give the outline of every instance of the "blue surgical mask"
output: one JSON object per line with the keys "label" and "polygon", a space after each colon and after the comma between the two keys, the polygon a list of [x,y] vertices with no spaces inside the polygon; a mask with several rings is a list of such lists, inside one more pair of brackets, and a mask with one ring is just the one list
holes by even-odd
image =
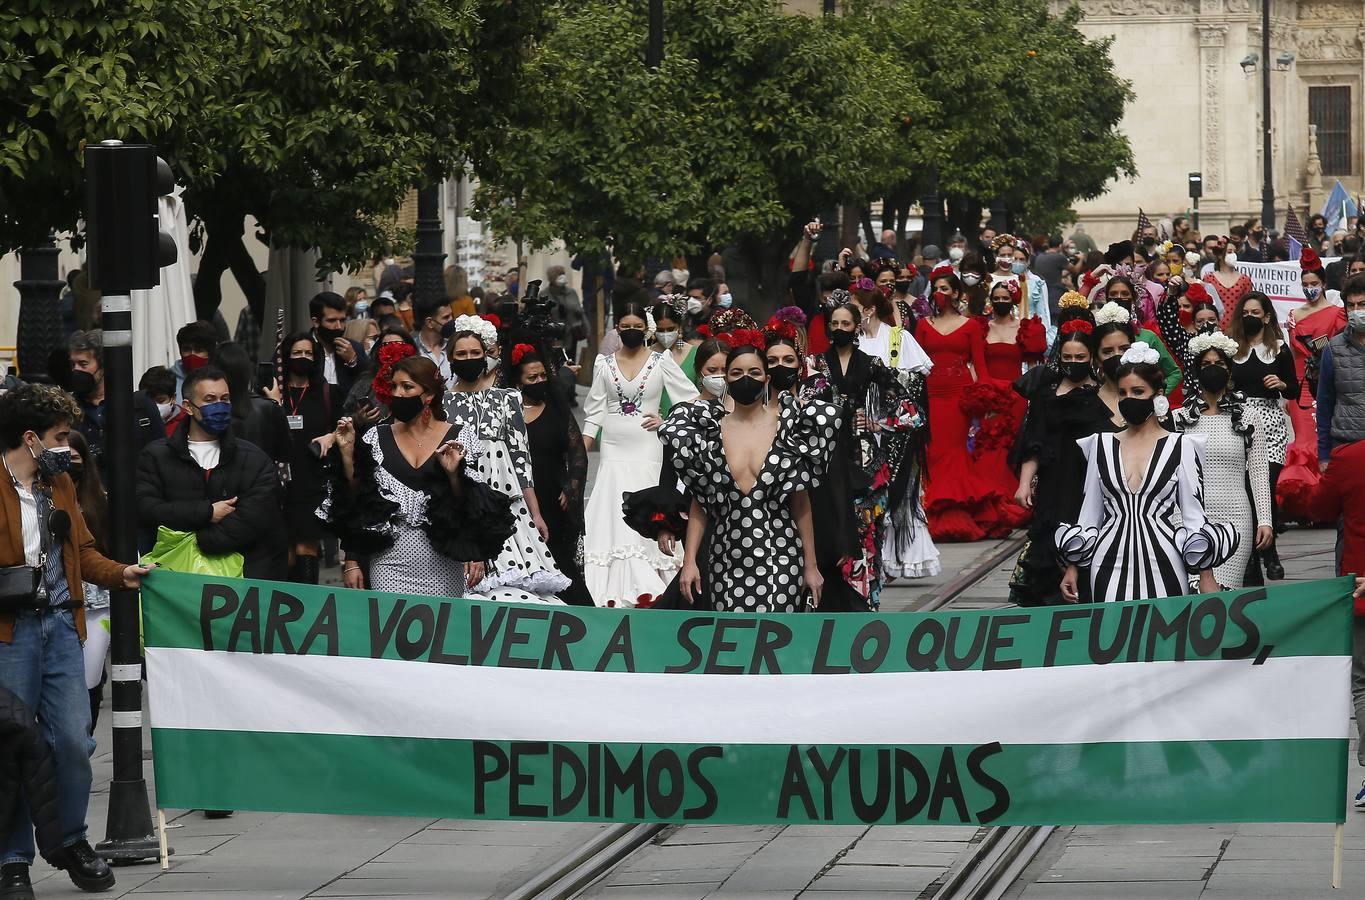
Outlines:
{"label": "blue surgical mask", "polygon": [[230,402],[224,401],[219,401],[196,407],[200,414],[199,424],[205,431],[216,437],[226,433],[230,426],[232,415],[232,408]]}
{"label": "blue surgical mask", "polygon": [[1010,268],[1012,273],[1016,275],[1023,275],[1027,270],[1027,263],[1022,261],[1016,261],[1012,263]]}
{"label": "blue surgical mask", "polygon": [[358,301],[354,307],[354,311],[356,318],[363,318],[367,317],[368,311],[370,305],[368,301]]}
{"label": "blue surgical mask", "polygon": [[719,296],[716,302],[717,306],[724,309],[728,309],[732,306],[733,300],[731,293],[724,293]]}

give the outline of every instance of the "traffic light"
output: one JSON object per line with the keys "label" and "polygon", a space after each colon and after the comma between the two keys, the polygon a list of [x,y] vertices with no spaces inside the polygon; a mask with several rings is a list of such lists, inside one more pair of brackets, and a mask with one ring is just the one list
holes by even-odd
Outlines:
{"label": "traffic light", "polygon": [[87,247],[86,269],[91,286],[107,294],[126,294],[132,291],[149,289],[158,285],[160,268],[174,264],[177,259],[176,245],[169,234],[161,230],[158,212],[158,199],[174,191],[174,181],[170,168],[151,146],[124,144],[118,140],[85,147],[86,196],[85,213]]}

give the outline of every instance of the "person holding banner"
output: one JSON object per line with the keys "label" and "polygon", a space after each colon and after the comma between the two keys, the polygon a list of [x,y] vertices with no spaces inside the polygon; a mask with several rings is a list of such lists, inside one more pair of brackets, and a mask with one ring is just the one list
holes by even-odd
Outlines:
{"label": "person holding banner", "polygon": [[824,582],[818,566],[809,491],[824,474],[840,419],[837,407],[813,400],[803,406],[785,391],[772,400],[761,334],[753,342],[734,346],[727,355],[727,394],[735,409],[728,413],[719,404],[691,403],[679,408],[659,429],[661,439],[672,447],[674,467],[693,496],[680,583],[684,598],[690,601],[701,580],[697,557],[710,522],[708,589],[716,609],[734,612],[796,612],[804,608],[807,595],[818,608]]}
{"label": "person holding banner", "polygon": [[[1289,439],[1289,422],[1283,408],[1285,399],[1297,396],[1298,384],[1292,353],[1283,337],[1278,318],[1268,297],[1260,291],[1251,291],[1242,297],[1234,308],[1229,336],[1238,343],[1238,352],[1232,360],[1231,376],[1249,405],[1260,409],[1268,457],[1272,504],[1274,500],[1279,475],[1284,466]],[[1285,574],[1273,542],[1269,547],[1257,547],[1268,580],[1282,580]],[[1282,530],[1278,509],[1273,506],[1275,531]]]}
{"label": "person holding banner", "polygon": [[1246,582],[1253,547],[1264,551],[1274,545],[1273,517],[1266,432],[1260,406],[1247,403],[1244,396],[1233,388],[1233,359],[1239,349],[1236,341],[1220,332],[1195,336],[1190,342],[1189,351],[1201,391],[1190,395],[1183,407],[1172,411],[1172,421],[1177,431],[1200,436],[1204,440],[1202,477],[1206,513],[1211,521],[1222,522],[1237,530],[1240,539],[1236,553],[1213,571],[1215,579],[1223,589],[1241,588]]}
{"label": "person holding banner", "polygon": [[1119,408],[1129,427],[1120,434],[1098,434],[1078,441],[1087,459],[1083,500],[1076,523],[1061,523],[1054,534],[1059,555],[1067,568],[1060,589],[1065,600],[1080,601],[1080,567],[1086,567],[1092,602],[1121,601],[1185,595],[1191,591],[1187,572],[1198,573],[1199,592],[1218,591],[1213,568],[1226,562],[1238,548],[1239,536],[1229,525],[1210,521],[1205,514],[1199,469],[1202,443],[1197,437],[1169,433],[1160,423],[1169,411],[1158,353],[1139,340],[1124,353],[1115,376],[1120,394]]}
{"label": "person holding banner", "polygon": [[394,422],[371,427],[359,439],[351,418],[342,418],[324,446],[339,450],[342,479],[333,479],[318,515],[326,520],[344,543],[348,559],[343,577],[347,588],[366,588],[356,556],[369,559],[368,586],[374,590],[444,597],[463,597],[486,577],[486,561],[494,559],[515,527],[508,499],[485,486],[465,460],[485,450],[475,430],[448,425],[442,402],[444,387],[435,364],[427,357],[411,356],[396,363],[392,370],[393,395],[388,405]]}

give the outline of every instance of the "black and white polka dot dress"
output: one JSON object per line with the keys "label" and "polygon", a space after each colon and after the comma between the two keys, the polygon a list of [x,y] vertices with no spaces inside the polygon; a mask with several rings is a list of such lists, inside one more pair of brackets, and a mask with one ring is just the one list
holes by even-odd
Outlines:
{"label": "black and white polka dot dress", "polygon": [[447,393],[444,403],[451,426],[474,429],[484,444],[483,452],[465,463],[475,467],[479,480],[498,493],[510,498],[517,528],[491,567],[483,582],[473,588],[469,596],[486,596],[492,599],[518,601],[558,601],[556,594],[572,583],[557,567],[546,543],[534,527],[523,491],[533,486],[528,438],[519,393],[512,389],[491,388],[479,391]]}
{"label": "black and white polka dot dress", "polygon": [[721,404],[697,403],[676,407],[658,433],[672,449],[675,470],[710,518],[708,589],[717,610],[748,612],[790,612],[804,609],[806,590],[803,577],[803,552],[791,508],[791,495],[814,487],[828,463],[839,415],[835,406],[815,401],[801,407],[793,397],[783,394],[777,434],[754,487],[746,494],[740,491],[726,461],[720,424],[725,412]]}

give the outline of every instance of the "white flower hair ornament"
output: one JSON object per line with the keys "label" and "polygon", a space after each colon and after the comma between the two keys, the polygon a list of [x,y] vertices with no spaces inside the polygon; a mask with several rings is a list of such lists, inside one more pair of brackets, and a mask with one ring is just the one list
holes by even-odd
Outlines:
{"label": "white flower hair ornament", "polygon": [[1187,348],[1191,358],[1196,359],[1209,350],[1214,349],[1218,350],[1230,357],[1236,357],[1239,348],[1237,342],[1222,332],[1216,331],[1197,335],[1189,341]]}
{"label": "white flower hair ornament", "polygon": [[1111,301],[1106,303],[1097,310],[1094,315],[1096,326],[1111,324],[1130,324],[1132,320],[1132,313],[1120,304]]}
{"label": "white flower hair ornament", "polygon": [[477,316],[461,315],[455,319],[455,333],[471,332],[478,337],[486,353],[498,343],[497,328],[490,322]]}
{"label": "white flower hair ornament", "polygon": [[1124,352],[1121,358],[1121,364],[1159,364],[1161,355],[1144,341],[1136,341]]}

